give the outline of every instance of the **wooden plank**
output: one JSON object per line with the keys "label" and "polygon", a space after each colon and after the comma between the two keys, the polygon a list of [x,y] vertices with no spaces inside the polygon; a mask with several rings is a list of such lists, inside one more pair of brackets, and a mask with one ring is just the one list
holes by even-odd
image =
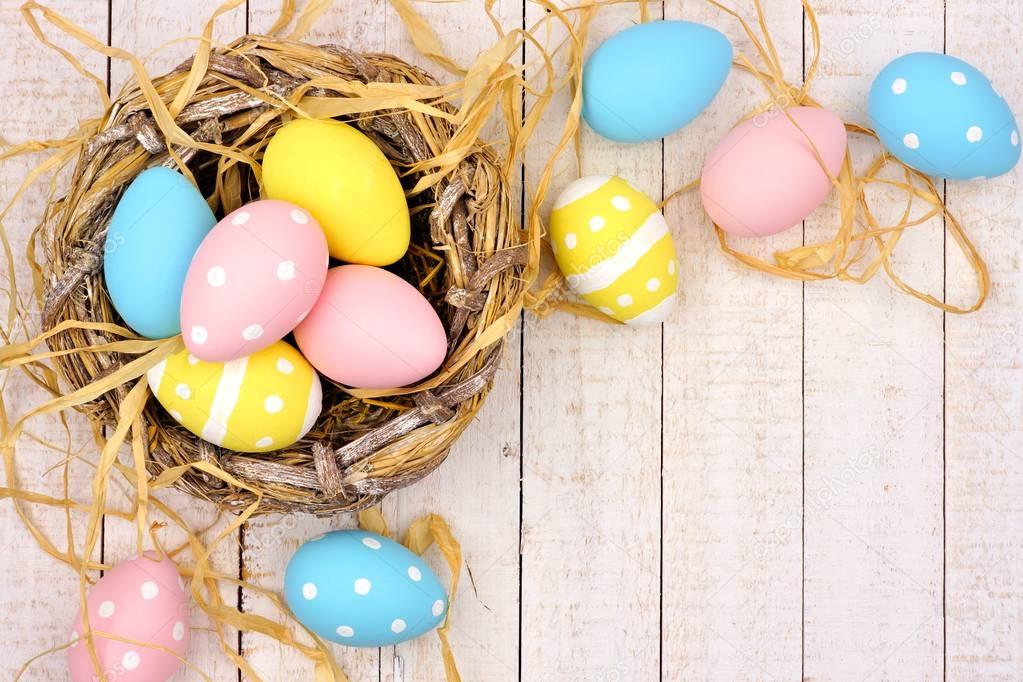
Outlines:
{"label": "wooden plank", "polygon": [[[1019,191],[1021,169],[997,179],[947,183],[947,200],[952,211],[961,218],[991,270],[992,293],[983,311],[972,316],[947,316],[946,375],[946,568],[945,591],[946,619],[946,670],[948,679],[1016,680],[1023,674],[1023,640],[1018,629],[1023,617],[1023,597],[1018,569],[1023,533],[1019,520],[1023,507],[1023,480],[1019,453],[1023,451],[1023,431],[1019,417],[1023,412],[1023,343],[1023,328],[1019,312],[1023,289],[1020,271],[1023,247],[1017,235],[1023,204]],[[1008,70],[1020,60],[1019,28],[1023,21],[1023,7],[1009,0],[993,0],[984,3],[953,0],[947,3],[947,53],[965,59],[989,77],[1017,115],[1023,114],[1023,86]],[[950,238],[946,244],[948,295],[974,287],[973,276]]]}
{"label": "wooden plank", "polygon": [[[0,54],[6,66],[0,74],[0,90],[4,104],[0,111],[0,127],[5,142],[13,144],[33,139],[53,139],[72,132],[79,120],[99,114],[100,104],[95,87],[81,78],[60,56],[41,47],[21,18],[19,0],[1,0],[0,5]],[[8,634],[0,661],[0,678],[13,679],[17,669],[31,657],[68,642],[71,624],[80,604],[77,574],[39,549],[18,518],[9,499],[0,504],[0,538],[6,550],[0,557],[0,568],[5,584],[0,626]],[[26,261],[22,258],[29,236],[45,209],[46,180],[33,186],[3,222],[15,255],[14,265],[23,301],[31,300],[32,285]],[[48,449],[23,437],[18,450],[19,483],[30,490],[64,498],[62,479],[64,453]],[[75,453],[90,462],[97,456],[84,415],[69,413],[69,433],[55,416],[30,421],[26,430],[63,448],[70,442]],[[13,418],[50,397],[31,384],[19,370],[5,374],[4,401]],[[107,4],[62,1],[49,4],[72,21],[102,39],[106,38]],[[4,162],[0,167],[0,201],[7,204],[29,171],[44,158],[43,154]],[[66,546],[65,516],[61,510],[34,506],[28,512],[41,531],[62,551]],[[33,680],[67,680],[66,653],[58,651],[34,663],[24,678]],[[101,78],[105,78],[106,60],[48,29],[47,34]],[[74,499],[89,500],[93,468],[77,460],[70,466],[69,493]],[[74,514],[72,520],[78,552],[82,549],[86,515]],[[38,315],[31,316],[30,335],[40,333]],[[0,296],[0,304],[6,312],[8,291],[6,283]],[[101,546],[97,546],[93,558],[101,559]]]}
{"label": "wooden plank", "polygon": [[[670,204],[665,212],[680,251],[682,302],[664,327],[664,438],[663,679],[796,679],[800,676],[801,646],[802,286],[751,272],[721,252],[697,192],[691,192]],[[698,177],[707,155],[749,108],[765,100],[765,91],[753,77],[735,68],[715,102],[695,121],[665,142],[665,188],[669,191]],[[802,63],[802,12],[799,2],[765,3],[768,23],[790,82],[800,83]],[[706,23],[728,34],[735,50],[756,59],[756,53],[738,22],[710,6],[698,4],[695,8],[668,8],[668,16]],[[737,244],[758,253],[800,244],[799,227],[769,240],[737,240]],[[755,26],[755,13],[745,8],[744,17]]]}
{"label": "wooden plank", "polygon": [[[660,621],[658,610],[660,583],[661,330],[657,328],[623,328],[561,314],[540,321],[527,316],[524,340],[522,530],[521,679],[654,679],[659,673]],[[656,200],[662,192],[662,148],[659,142],[633,146],[611,143],[587,129],[582,132],[582,175],[620,174]],[[560,134],[570,98],[563,92],[531,144],[526,167],[527,188],[533,188]],[[589,29],[588,52],[606,38],[639,19],[634,4],[603,8]],[[546,216],[559,191],[579,176],[569,153],[555,175],[545,209]],[[543,10],[527,4],[527,25],[542,16]],[[527,64],[535,53],[527,48]]]}
{"label": "wooden plank", "polygon": [[[942,674],[942,416],[943,386],[942,313],[895,290],[881,275],[865,288],[837,282],[805,285],[805,567],[804,676],[815,679],[939,679]],[[939,0],[866,0],[853,7],[839,0],[814,2],[826,45],[826,65],[812,92],[846,121],[866,124],[866,99],[873,77],[893,58],[907,52],[942,49],[943,3]],[[907,234],[898,247],[897,268],[913,284],[940,294],[943,280],[941,221],[936,220]],[[819,213],[805,225],[807,242],[835,234],[835,208]],[[889,205],[880,220],[895,220],[904,199],[872,190],[875,206]],[[879,152],[877,145],[855,139],[852,150],[860,170]]]}
{"label": "wooden plank", "polygon": [[[151,77],[166,73],[195,53],[195,41],[176,42],[164,47],[168,40],[181,36],[200,35],[210,10],[209,3],[198,0],[184,0],[172,3],[152,3],[129,0],[112,0],[111,44],[146,58],[146,67]],[[214,679],[234,679],[237,675],[237,668],[224,651],[210,619],[193,602],[190,607],[193,630],[188,653],[189,661]],[[210,528],[205,537],[212,539],[233,519],[233,515],[219,516],[216,507],[177,490],[173,490],[161,495],[161,500],[180,513],[193,530]],[[105,525],[104,550],[107,561],[118,561],[138,553],[135,525],[108,517]],[[235,532],[221,542],[211,557],[212,568],[229,575],[238,575],[240,554],[239,533]],[[227,42],[245,31],[245,12],[242,8],[220,18],[215,28],[214,39]],[[111,64],[111,92],[116,94],[133,75],[130,65],[115,59]],[[160,537],[167,547],[184,542],[184,535],[175,525],[169,525]],[[221,588],[221,596],[227,604],[236,605],[239,598],[237,587],[226,585]],[[174,679],[194,679],[194,672],[182,669]],[[230,628],[225,633],[228,643],[237,643],[237,632]],[[192,558],[186,554],[182,559],[183,564],[191,564]],[[154,521],[161,517],[154,513]]]}
{"label": "wooden plank", "polygon": [[[284,572],[289,559],[301,543],[327,530],[353,526],[356,520],[347,514],[328,519],[318,519],[308,515],[293,514],[288,516],[274,515],[260,517],[246,525],[244,532],[243,562],[246,580],[279,592],[283,589]],[[379,51],[384,49],[385,2],[381,0],[336,0],[328,11],[324,13],[304,40],[314,43],[339,43],[363,51]],[[242,640],[243,654],[265,681],[310,679],[313,668],[304,657],[290,649],[283,649],[274,641],[260,635],[246,633]],[[331,645],[335,658],[353,681],[378,680],[380,655],[378,649],[361,649]],[[277,17],[280,4],[277,0],[249,0],[249,24],[251,33],[267,31]],[[266,600],[257,594],[244,593],[243,606],[246,611],[277,617]]]}
{"label": "wooden plank", "polygon": [[[500,372],[481,412],[453,449],[446,463],[424,480],[387,498],[383,507],[393,528],[403,531],[410,523],[429,512],[446,516],[462,546],[464,560],[459,592],[454,603],[450,639],[463,680],[501,680],[518,678],[518,667],[519,519],[520,336],[518,328],[509,335]],[[461,65],[469,67],[480,51],[498,39],[480,4],[464,3],[458,5],[421,3],[416,8],[437,33],[449,56]],[[430,634],[382,652],[381,668],[382,680],[402,682],[397,671],[404,670],[404,680],[444,680],[444,671],[436,635]],[[418,54],[398,16],[389,5],[387,16],[387,51],[427,70],[444,83],[457,78]],[[492,9],[507,31],[521,26],[523,0],[498,0]],[[426,555],[443,581],[449,572],[437,552]],[[517,182],[512,193],[517,198],[521,191]]]}

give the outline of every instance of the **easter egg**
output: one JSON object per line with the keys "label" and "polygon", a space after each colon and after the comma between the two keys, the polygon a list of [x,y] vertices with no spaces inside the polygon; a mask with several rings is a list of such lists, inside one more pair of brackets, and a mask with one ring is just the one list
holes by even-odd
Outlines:
{"label": "easter egg", "polygon": [[557,199],[550,220],[550,237],[557,263],[571,290],[605,314],[631,325],[659,324],[669,315],[675,300],[678,283],[677,257],[670,231],[663,216],[651,199],[620,177],[588,176],[571,183]]}
{"label": "easter egg", "polygon": [[433,307],[417,289],[401,278],[383,269],[362,265],[345,265],[330,269],[320,298],[307,317],[294,331],[295,339],[304,356],[324,375],[344,385],[362,388],[389,388],[403,386],[419,381],[434,372],[446,357],[447,346],[445,329]]}
{"label": "easter egg", "polygon": [[221,362],[249,355],[283,338],[303,319],[315,302],[322,288],[329,260],[325,238],[316,221],[303,209],[284,201],[257,201],[241,207],[222,219],[205,238],[196,253],[187,274],[181,300],[181,320],[185,346],[197,357],[203,360]]}
{"label": "easter egg", "polygon": [[408,249],[410,237],[410,217],[403,188],[391,164],[374,142],[355,128],[339,121],[299,119],[288,123],[278,130],[267,146],[263,160],[263,194],[267,198],[289,201],[307,209],[324,229],[332,257],[351,263],[386,265],[398,261]]}
{"label": "easter egg", "polygon": [[732,64],[732,47],[727,38],[715,29],[701,24],[683,21],[654,21],[633,26],[614,35],[599,46],[586,62],[582,78],[583,118],[600,135],[619,142],[640,142],[662,138],[689,123],[709,105],[725,82]]}
{"label": "easter egg", "polygon": [[287,567],[284,580],[284,598],[298,621],[324,639],[356,647],[377,647],[388,646],[412,639],[434,628],[444,620],[448,604],[446,594],[435,574],[420,557],[389,538],[363,530],[343,530],[326,533],[303,544],[292,557]]}
{"label": "easter egg", "polygon": [[[127,682],[145,682],[170,679],[183,664],[174,654],[183,658],[187,650],[190,626],[187,595],[175,564],[167,557],[160,558],[153,552],[146,552],[143,556],[119,563],[104,574],[85,596],[89,622],[100,670],[97,674],[90,655],[81,612],[75,617],[71,634],[72,643],[68,650],[71,682],[91,682],[97,679],[115,679]],[[133,640],[129,642],[105,637],[97,633],[107,633],[113,636]]]}
{"label": "easter egg", "polygon": [[833,186],[814,153],[814,146],[832,177],[838,177],[846,153],[847,137],[843,122],[831,112],[820,108],[792,107],[787,110],[788,116],[779,111],[748,119],[731,130],[718,144],[706,160],[700,183],[701,196],[704,208],[715,224],[728,233],[743,237],[756,237],[772,235],[797,225],[825,201]]}
{"label": "easter egg", "polygon": [[871,123],[886,149],[906,165],[932,176],[953,179],[991,178],[1006,173],[1016,165],[1020,157],[1020,135],[1013,113],[985,75],[961,59],[939,53],[919,52],[901,56],[890,63],[878,74],[871,87],[868,106]]}
{"label": "easter egg", "polygon": [[186,272],[199,245],[217,221],[200,192],[181,173],[162,167],[154,167],[141,172],[125,190],[113,213],[104,244],[104,277],[107,290],[114,307],[129,327],[144,337],[161,338],[173,336],[181,331],[179,312]]}
{"label": "easter egg", "polygon": [[158,401],[176,421],[197,436],[215,445],[241,452],[265,452],[287,447],[302,438],[313,425],[321,410],[322,392],[319,377],[302,355],[284,341],[279,341],[251,355],[224,363],[202,361],[184,349],[151,368],[147,375],[151,390]]}

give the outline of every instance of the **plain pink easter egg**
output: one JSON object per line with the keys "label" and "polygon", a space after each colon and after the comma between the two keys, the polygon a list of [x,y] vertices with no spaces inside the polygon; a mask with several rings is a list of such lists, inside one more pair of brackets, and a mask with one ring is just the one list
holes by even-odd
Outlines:
{"label": "plain pink easter egg", "polygon": [[740,124],[726,135],[707,158],[700,184],[703,206],[715,224],[730,234],[743,237],[772,235],[799,224],[828,197],[832,184],[822,169],[807,138],[812,140],[831,175],[837,177],[846,152],[847,136],[843,121],[827,110],[809,107],[792,107],[787,112],[798,124],[802,132],[781,112],[752,118]]}
{"label": "plain pink easter egg", "polygon": [[[91,682],[95,679],[115,679],[127,682],[145,682],[170,679],[183,664],[177,656],[184,658],[187,650],[190,629],[187,596],[176,566],[168,557],[158,559],[154,552],[146,552],[144,556],[123,562],[106,572],[87,594],[86,604],[101,672],[97,676],[83,632],[82,613],[77,615],[70,634],[69,665],[72,682]],[[99,632],[133,640],[139,644],[102,637]],[[176,655],[140,644],[148,644],[167,649]]]}
{"label": "plain pink easter egg", "polygon": [[287,202],[267,200],[250,203],[229,214],[215,226],[202,242],[191,263],[185,281],[181,305],[182,334],[188,351],[201,360],[223,362],[250,355],[276,342],[292,331],[313,306],[323,286],[328,264],[327,240],[319,225],[307,211]]}
{"label": "plain pink easter egg", "polygon": [[305,320],[295,330],[295,339],[302,353],[317,370],[338,383],[357,388],[389,388],[409,385],[428,376],[440,366],[447,353],[446,333],[439,317],[425,297],[415,288],[400,277],[380,268],[363,265],[344,265],[329,270],[321,296]]}

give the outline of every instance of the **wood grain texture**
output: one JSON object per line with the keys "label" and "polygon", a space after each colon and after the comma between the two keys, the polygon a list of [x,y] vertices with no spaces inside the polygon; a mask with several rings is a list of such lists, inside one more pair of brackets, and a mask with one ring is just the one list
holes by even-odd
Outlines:
{"label": "wood grain texture", "polygon": [[[1020,168],[993,180],[948,184],[948,201],[953,211],[965,220],[970,234],[987,260],[993,283],[992,294],[985,308],[977,315],[947,317],[946,376],[946,552],[945,556],[946,670],[948,679],[1019,680],[1023,675],[1023,575],[1020,568],[1023,557],[1023,422],[1023,319],[1020,306],[1023,294],[1020,264],[1023,259],[1021,172]],[[1023,5],[1005,0],[981,2],[950,0],[947,6],[947,53],[964,58],[987,75],[1018,116],[1023,112],[1023,86],[1006,65],[1020,63],[1019,31],[1023,28]],[[951,292],[973,287],[972,278],[950,239],[947,249],[947,289]]]}
{"label": "wood grain texture", "polygon": [[[510,333],[494,386],[477,418],[456,444],[446,462],[422,481],[387,498],[383,508],[394,529],[403,531],[410,523],[427,513],[438,513],[448,519],[462,547],[464,560],[458,593],[454,602],[450,640],[464,680],[509,680],[518,678],[519,566],[520,334],[517,328]],[[481,50],[497,40],[497,34],[479,4],[467,5],[453,13],[449,5],[424,3],[416,6],[449,50],[449,57],[467,69]],[[381,679],[390,682],[445,679],[437,638],[433,633],[382,652]],[[418,53],[397,13],[388,5],[386,22],[387,51],[423,68],[444,81],[452,77]],[[498,0],[491,9],[506,31],[521,26],[523,0]],[[425,556],[445,584],[449,572],[438,553],[432,550]],[[520,183],[510,188],[518,206]]]}
{"label": "wood grain texture", "polygon": [[[882,276],[864,287],[835,283],[805,285],[805,492],[804,675],[812,679],[940,679],[942,674],[942,314],[896,291]],[[837,0],[822,0],[813,4],[831,52],[814,89],[815,96],[848,122],[865,123],[867,95],[875,74],[890,60],[905,52],[942,49],[942,0],[865,0],[854,7]],[[934,293],[942,291],[942,224],[933,221],[907,234],[898,247],[897,265],[909,281]],[[805,223],[807,242],[832,236],[836,226],[833,207],[819,212]],[[861,169],[880,151],[877,146],[855,138],[851,150]],[[892,203],[879,219],[895,219],[901,199],[889,194]]]}
{"label": "wood grain texture", "polygon": [[[21,525],[9,499],[0,506],[0,574],[3,578],[0,626],[8,634],[0,659],[0,678],[10,680],[27,659],[70,641],[70,627],[79,607],[79,583],[74,571],[45,554]],[[0,134],[5,142],[16,143],[33,139],[57,138],[74,131],[80,120],[100,114],[101,104],[95,86],[84,81],[58,54],[41,49],[18,13],[19,0],[1,0],[0,5],[0,53],[5,68],[0,69]],[[66,428],[59,417],[36,418],[28,423],[27,431],[62,448],[71,445],[74,454],[84,459],[71,462],[68,492],[76,499],[88,498],[96,449],[90,447],[91,433],[83,416],[70,413]],[[45,181],[30,188],[21,203],[3,220],[16,257],[14,263],[21,295],[27,304],[33,294],[28,264],[21,256],[27,247],[29,234],[43,212]],[[18,448],[18,476],[24,488],[63,498],[62,469],[64,455],[23,437]],[[49,397],[30,383],[20,371],[12,371],[4,390],[4,402],[10,416],[20,415]],[[60,9],[69,19],[103,39],[107,29],[107,3],[64,3]],[[0,166],[0,197],[4,204],[11,199],[31,168],[43,158],[39,155],[5,162]],[[55,509],[29,508],[29,513],[39,528],[61,551],[67,546],[64,514]],[[27,672],[27,679],[54,682],[67,679],[66,653],[60,651],[37,661]],[[66,39],[56,40],[101,79],[105,78],[106,60]],[[88,517],[74,513],[75,544],[80,552]],[[0,298],[0,304],[6,316],[9,289],[5,282]],[[40,333],[38,317],[30,319],[29,336]],[[97,545],[93,559],[102,559],[101,546]]]}
{"label": "wood grain texture", "polygon": [[[1023,678],[1023,574],[1023,502],[1023,372],[1021,172],[1017,170],[993,181],[948,184],[947,197],[990,265],[994,290],[985,310],[967,317],[943,316],[896,291],[881,278],[866,287],[835,283],[793,284],[746,271],[719,253],[695,192],[676,200],[665,210],[682,258],[682,302],[662,330],[612,328],[562,315],[526,322],[511,336],[490,401],[441,468],[415,487],[387,498],[383,513],[397,532],[426,511],[447,515],[466,553],[451,638],[464,680],[649,680],[758,679],[1015,680]],[[878,69],[900,53],[947,49],[989,74],[1015,111],[1023,113],[1023,86],[1011,77],[1019,58],[1023,10],[1015,0],[814,0],[827,46],[813,95],[850,122],[866,123],[866,91]],[[0,133],[7,142],[58,136],[99,109],[94,90],[57,56],[40,49],[18,14],[19,0],[0,0]],[[0,678],[9,680],[28,657],[64,642],[78,603],[73,573],[38,550],[5,500],[0,507],[1,626],[9,635],[0,663]],[[734,72],[708,112],[666,142],[622,147],[583,130],[581,174],[619,173],[656,198],[696,177],[707,153],[762,91],[749,77]],[[175,2],[52,0],[50,4],[96,35],[143,54],[179,35],[197,35],[214,4],[197,0]],[[287,561],[301,542],[325,530],[353,526],[354,518],[261,517],[217,550],[216,567],[279,591]],[[447,81],[454,78],[417,55],[387,0],[336,0],[307,39],[397,53]],[[913,284],[952,296],[972,288],[972,277],[937,220],[904,236],[896,264]],[[353,682],[443,680],[434,634],[385,650],[332,649]],[[468,64],[495,36],[478,3],[415,3],[459,63]],[[799,0],[763,0],[774,38],[793,82],[803,68],[804,26]],[[311,680],[308,661],[260,636],[246,635],[239,644],[245,657],[265,680]],[[27,440],[21,446],[21,479],[37,490],[61,495],[60,454]],[[251,0],[218,24],[221,38],[267,29],[281,6],[279,0]],[[556,139],[569,102],[562,96],[533,143],[524,169],[531,188]],[[210,633],[199,630],[189,655],[216,682],[239,678]],[[75,417],[69,430],[83,460],[72,465],[71,494],[86,499],[95,455],[84,420]],[[749,52],[733,21],[699,1],[665,4],[666,15],[716,25]],[[3,222],[19,254],[43,205],[39,187]],[[603,9],[586,48],[639,19],[634,5]],[[134,528],[110,520],[101,553],[111,562],[135,553]],[[507,29],[541,17],[541,7],[521,0],[498,0],[493,7]],[[199,528],[215,521],[210,508],[182,494],[162,496]],[[42,398],[14,373],[4,401],[15,415]],[[24,680],[66,680],[65,655],[59,652],[36,663]],[[34,159],[0,165],[0,198],[8,200]],[[804,226],[807,242],[833,234],[834,198]],[[192,46],[186,41],[152,55],[154,74],[179,62]],[[62,445],[68,437],[59,419],[32,422],[31,433]],[[64,543],[63,518],[46,510],[33,516],[59,547]],[[748,247],[764,255],[802,239],[798,229]],[[549,199],[580,173],[571,157],[559,166]],[[103,77],[107,60],[58,39]],[[265,599],[243,593],[245,611],[272,614]],[[852,150],[862,166],[878,148],[857,139]],[[128,72],[117,62],[110,71],[115,93]],[[19,283],[27,291],[28,269],[18,260]],[[753,19],[750,2],[730,2]],[[439,556],[426,557],[446,578]]]}
{"label": "wood grain texture", "polygon": [[[111,0],[110,44],[146,58],[145,66],[152,77],[171,70],[193,54],[196,47],[195,41],[183,41],[166,45],[167,41],[179,36],[199,36],[206,20],[208,3],[198,0],[184,0],[172,3],[156,3],[137,0]],[[237,678],[237,667],[224,653],[211,621],[193,602],[191,606],[191,621],[194,633],[189,642],[189,660],[203,662],[201,669],[215,680]],[[230,516],[219,516],[215,507],[176,490],[161,494],[162,499],[185,518],[193,529],[207,529],[206,538],[212,539],[231,521]],[[104,555],[110,563],[133,557],[138,551],[135,526],[109,517],[105,524]],[[220,543],[210,559],[213,569],[229,575],[239,574],[240,534],[235,532]],[[215,28],[214,39],[227,42],[245,31],[245,9],[241,8],[220,18]],[[110,65],[111,92],[116,94],[134,75],[128,63],[114,59]],[[172,524],[159,536],[166,547],[173,547],[184,542],[184,534]],[[225,585],[221,590],[221,598],[230,606],[238,602],[237,588]],[[233,629],[225,632],[226,639],[237,650],[237,632]],[[185,680],[194,678],[193,672],[182,669],[174,679]],[[187,566],[193,559],[187,553],[179,561]],[[130,454],[125,452],[121,460],[130,463]]]}
{"label": "wood grain texture", "polygon": [[[540,322],[527,318],[524,346],[522,577],[522,679],[653,679],[658,675],[660,640],[659,604],[661,329],[612,327],[593,321],[557,314]],[[584,128],[581,139],[582,169],[573,168],[570,153],[552,184],[548,210],[560,190],[579,176],[621,174],[657,201],[662,194],[661,143],[632,146],[610,143]],[[526,165],[527,187],[534,186],[553,142],[560,136],[564,113],[553,115],[538,133]],[[586,51],[639,18],[635,6],[611,6],[592,22]],[[537,18],[542,10],[527,6],[527,23]],[[567,112],[568,97],[563,96],[554,111]]]}
{"label": "wood grain texture", "polygon": [[[663,679],[796,679],[800,673],[801,594],[802,290],[799,283],[771,279],[721,255],[696,190],[671,203],[665,212],[680,251],[683,300],[664,328],[664,385]],[[710,109],[665,143],[665,185],[668,192],[698,177],[706,157],[746,110],[765,100],[765,91],[753,77],[735,69]],[[766,3],[768,22],[790,81],[801,82],[802,10],[798,2]],[[668,9],[668,16],[706,23],[728,34],[736,51],[758,58],[739,23],[707,4]],[[799,227],[770,240],[741,240],[741,247],[767,254],[771,249],[800,244]],[[744,11],[744,18],[755,25],[754,12]]]}
{"label": "wood grain texture", "polygon": [[[301,543],[327,530],[355,526],[355,519],[349,516],[338,516],[328,519],[319,519],[306,515],[299,514],[290,516],[274,515],[260,517],[246,525],[244,530],[243,567],[246,580],[276,591],[282,591],[285,569],[289,559]],[[321,17],[304,39],[314,43],[338,43],[366,51],[385,50],[386,3],[382,0],[337,0]],[[260,635],[245,634],[242,644],[244,654],[264,680],[298,680],[311,679],[312,669],[307,659],[291,649],[282,650],[276,642]],[[336,659],[353,681],[378,680],[384,657],[379,649],[361,649],[331,645]],[[252,33],[266,32],[277,18],[280,4],[277,0],[249,0],[249,26]],[[259,595],[246,593],[243,597],[243,609],[277,618],[265,599]]]}

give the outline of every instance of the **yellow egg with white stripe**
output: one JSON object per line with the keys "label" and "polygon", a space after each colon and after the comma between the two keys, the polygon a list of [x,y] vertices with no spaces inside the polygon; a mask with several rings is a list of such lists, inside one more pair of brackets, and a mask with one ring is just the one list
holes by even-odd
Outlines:
{"label": "yellow egg with white stripe", "polygon": [[557,199],[550,220],[550,238],[559,268],[565,276],[570,289],[590,304],[611,317],[631,325],[658,324],[669,315],[674,304],[678,282],[678,262],[674,244],[664,217],[650,198],[620,177],[588,176],[571,183]]}
{"label": "yellow egg with white stripe", "polygon": [[322,407],[322,388],[317,373],[299,352],[284,341],[279,341],[251,355],[227,362],[208,362],[199,360],[185,349],[171,356],[151,369],[147,375],[151,391],[172,417],[192,433],[213,444],[241,452],[266,452],[286,447],[296,442],[310,430]]}

